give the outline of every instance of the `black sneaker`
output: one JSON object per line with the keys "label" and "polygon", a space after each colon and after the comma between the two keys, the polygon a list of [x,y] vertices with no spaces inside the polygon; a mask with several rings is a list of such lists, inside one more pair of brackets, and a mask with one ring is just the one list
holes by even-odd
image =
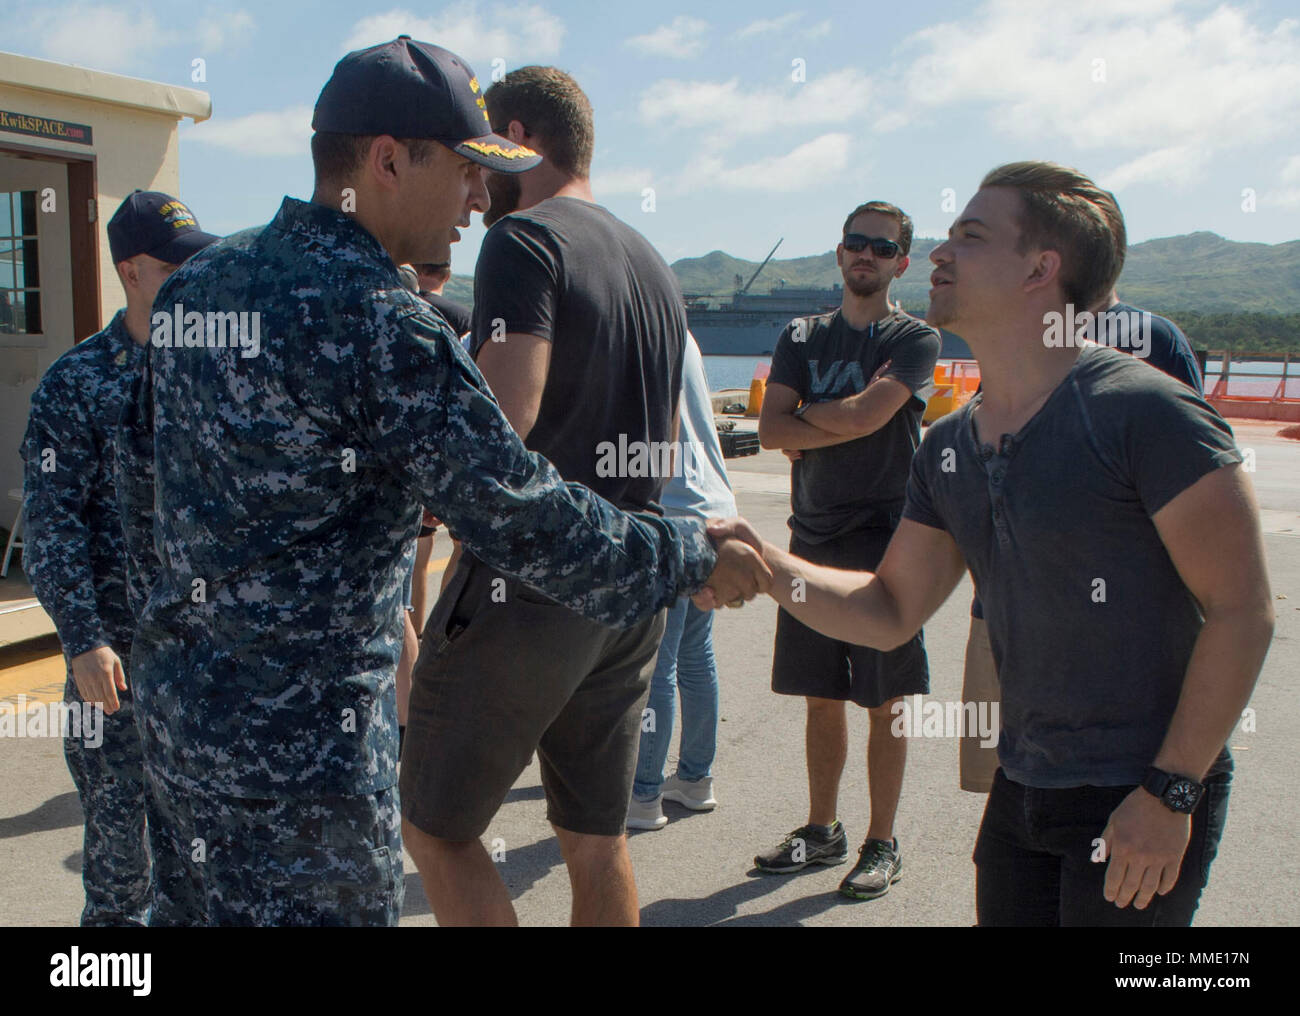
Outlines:
{"label": "black sneaker", "polygon": [[878,839],[868,838],[860,849],[858,862],[840,884],[839,890],[842,895],[859,900],[874,899],[887,893],[891,885],[901,879],[901,855],[896,838],[891,842]]}
{"label": "black sneaker", "polygon": [[812,864],[831,866],[843,863],[848,859],[847,837],[842,823],[836,820],[829,838],[824,838],[810,826],[806,825],[790,833],[782,843],[775,848],[754,858],[755,868],[770,873],[790,873],[799,871]]}

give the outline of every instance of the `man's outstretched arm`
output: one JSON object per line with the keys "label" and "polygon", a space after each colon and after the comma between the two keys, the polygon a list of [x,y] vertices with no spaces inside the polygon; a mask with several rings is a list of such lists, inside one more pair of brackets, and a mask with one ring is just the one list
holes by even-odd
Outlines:
{"label": "man's outstretched arm", "polygon": [[[841,570],[812,564],[763,541],[763,556],[773,574],[770,593],[779,604],[804,624],[829,637],[882,650],[892,650],[910,639],[951,594],[965,570],[965,562],[950,535],[944,531],[904,518],[893,537],[876,573]],[[710,522],[709,530],[714,536],[736,535],[753,540],[757,535],[733,522]]]}
{"label": "man's outstretched arm", "polygon": [[711,541],[700,521],[623,512],[577,483],[565,483],[548,460],[527,450],[458,343],[429,313],[402,313],[399,325],[406,334],[381,347],[359,380],[360,430],[371,450],[387,468],[402,475],[418,501],[439,517],[476,556],[601,624],[624,628],[708,584],[716,589],[722,602],[747,599],[768,589],[770,573],[757,552],[739,540]]}

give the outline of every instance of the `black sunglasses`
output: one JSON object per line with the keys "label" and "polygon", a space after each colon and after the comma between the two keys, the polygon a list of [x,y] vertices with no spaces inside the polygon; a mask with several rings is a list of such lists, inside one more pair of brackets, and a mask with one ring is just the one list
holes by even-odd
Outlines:
{"label": "black sunglasses", "polygon": [[855,253],[859,252],[870,246],[873,254],[878,258],[891,259],[899,254],[901,247],[897,242],[884,238],[874,238],[855,233],[849,233],[844,236],[843,243],[846,249]]}

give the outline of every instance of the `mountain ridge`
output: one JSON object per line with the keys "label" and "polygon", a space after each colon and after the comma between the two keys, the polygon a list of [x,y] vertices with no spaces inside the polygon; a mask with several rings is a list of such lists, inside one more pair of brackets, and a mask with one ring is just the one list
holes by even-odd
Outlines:
{"label": "mountain ridge", "polygon": [[[1232,241],[1210,231],[1197,232],[1153,239],[1129,246],[1125,266],[1117,286],[1121,299],[1156,312],[1164,310],[1283,314],[1300,313],[1300,239],[1276,244]],[[760,263],[737,258],[719,249],[698,257],[677,259],[671,266],[685,294],[728,299],[735,288],[736,274],[746,282]],[[832,249],[824,254],[771,261],[755,281],[750,292],[765,293],[782,280],[789,286],[823,288],[843,283]],[[928,301],[928,255],[942,240],[920,236],[913,240],[909,270],[893,284],[893,294],[906,308],[923,311]]]}
{"label": "mountain ridge", "polygon": [[[1276,244],[1232,241],[1210,231],[1197,231],[1130,245],[1117,289],[1122,300],[1157,313],[1192,311],[1209,314],[1244,313],[1280,315],[1300,313],[1300,239]],[[741,259],[717,248],[701,256],[676,260],[671,266],[685,295],[706,296],[714,301],[730,299],[738,274],[743,286],[761,262]],[[766,293],[782,279],[789,286],[823,288],[842,283],[833,250],[820,254],[770,261],[754,282],[751,292]],[[920,236],[913,241],[909,270],[894,283],[893,294],[907,310],[923,314],[928,302],[929,253],[942,241]],[[470,305],[473,299],[473,275],[454,275],[445,291],[447,296]]]}

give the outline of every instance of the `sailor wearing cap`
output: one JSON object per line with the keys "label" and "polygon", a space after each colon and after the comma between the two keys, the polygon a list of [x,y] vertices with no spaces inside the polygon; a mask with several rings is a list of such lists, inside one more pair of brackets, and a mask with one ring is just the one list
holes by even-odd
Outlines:
{"label": "sailor wearing cap", "polygon": [[[754,594],[762,583],[762,560],[726,540],[715,550],[702,525],[621,513],[583,487],[565,485],[548,461],[525,450],[444,318],[401,285],[397,264],[446,261],[458,226],[489,204],[479,166],[518,172],[536,165],[536,155],[490,132],[471,68],[449,51],[405,37],[343,57],[319,97],[313,122],[316,187],[311,203],[286,198],[272,223],[231,237],[195,258],[164,285],[158,304],[202,312],[259,312],[262,344],[256,358],[212,348],[154,348],[121,422],[119,484],[130,554],[151,575],[132,660],[147,768],[159,815],[150,814],[156,869],[154,924],[397,924],[403,895],[394,685],[411,548],[424,504],[478,556],[599,622],[623,628],[709,582],[727,598]],[[424,651],[437,653],[457,633],[450,617],[435,614]]]}
{"label": "sailor wearing cap", "polygon": [[114,439],[120,410],[143,358],[154,296],[171,271],[217,238],[202,231],[187,205],[164,193],[136,191],[125,199],[108,224],[109,246],[128,301],[105,328],[62,355],[45,373],[33,396],[22,452],[25,461],[24,504],[26,527],[23,567],[40,602],[55,623],[68,664],[65,702],[103,707],[102,727],[92,726],[98,736],[65,736],[63,749],[86,817],[82,862],[85,897],[82,925],[144,925],[150,903],[150,873],[140,741],[135,723],[129,667],[134,621],[128,605],[125,545],[114,484]]}

